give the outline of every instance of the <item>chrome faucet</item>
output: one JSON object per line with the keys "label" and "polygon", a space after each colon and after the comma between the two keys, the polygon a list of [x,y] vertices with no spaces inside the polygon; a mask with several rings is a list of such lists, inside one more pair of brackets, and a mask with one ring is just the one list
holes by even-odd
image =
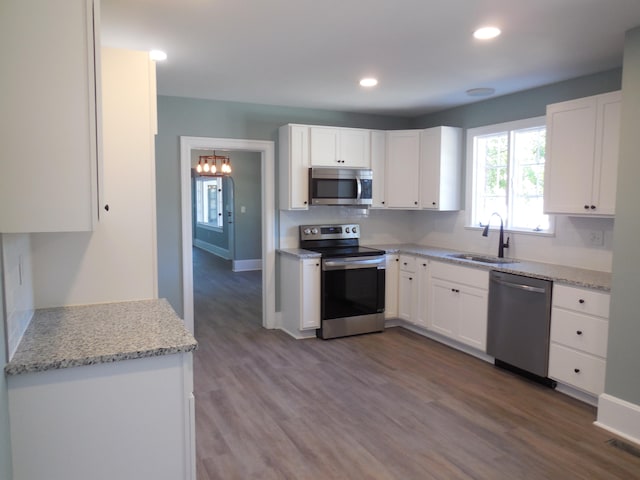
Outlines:
{"label": "chrome faucet", "polygon": [[504,244],[504,235],[503,220],[501,216],[495,211],[490,217],[489,221],[484,227],[482,234],[483,237],[487,237],[491,219],[494,215],[500,218],[499,243],[498,250],[498,258],[504,258],[504,249],[509,247],[509,236]]}

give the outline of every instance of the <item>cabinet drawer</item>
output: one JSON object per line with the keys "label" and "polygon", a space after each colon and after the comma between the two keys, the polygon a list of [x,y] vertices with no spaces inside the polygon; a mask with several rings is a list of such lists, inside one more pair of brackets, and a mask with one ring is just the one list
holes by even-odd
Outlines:
{"label": "cabinet drawer", "polygon": [[604,390],[606,363],[604,360],[551,342],[550,348],[549,369],[549,377],[566,384],[596,395],[602,394]]}
{"label": "cabinet drawer", "polygon": [[604,358],[606,358],[608,334],[608,321],[602,318],[585,315],[581,313],[558,308],[552,308],[551,336],[551,341],[563,344],[570,347]]}
{"label": "cabinet drawer", "polygon": [[480,270],[473,268],[465,267],[439,262],[431,262],[430,267],[431,276],[456,283],[463,284],[486,290],[488,290],[489,276],[488,271]]}
{"label": "cabinet drawer", "polygon": [[410,255],[400,254],[400,271],[415,272],[416,270],[416,257]]}
{"label": "cabinet drawer", "polygon": [[554,285],[552,303],[554,307],[560,307],[569,309],[583,313],[608,318],[609,314],[609,303],[610,295],[604,292],[561,285]]}

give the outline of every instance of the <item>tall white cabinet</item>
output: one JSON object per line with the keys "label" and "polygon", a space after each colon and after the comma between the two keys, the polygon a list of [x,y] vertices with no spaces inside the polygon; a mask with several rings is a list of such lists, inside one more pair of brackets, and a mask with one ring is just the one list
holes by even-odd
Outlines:
{"label": "tall white cabinet", "polygon": [[309,141],[309,126],[289,124],[279,127],[279,209],[284,210],[307,210],[309,206],[309,188],[308,175],[310,164]]}
{"label": "tall white cabinet", "polygon": [[99,216],[100,170],[100,45],[98,31],[99,0],[3,0],[0,22],[0,54],[3,64],[0,80],[0,135],[2,174],[0,178],[0,232],[63,232],[90,231],[94,229]]}
{"label": "tall white cabinet", "polygon": [[157,297],[156,211],[155,166],[154,144],[156,128],[155,62],[151,61],[147,52],[105,48],[102,52],[102,115],[104,146],[104,201],[109,207],[92,233],[40,233],[31,235],[33,262],[35,303],[37,308],[122,301]]}
{"label": "tall white cabinet", "polygon": [[615,214],[616,183],[619,154],[619,145],[621,92],[617,91],[550,105],[547,106],[547,134],[544,211],[550,213],[577,215],[609,216]]}

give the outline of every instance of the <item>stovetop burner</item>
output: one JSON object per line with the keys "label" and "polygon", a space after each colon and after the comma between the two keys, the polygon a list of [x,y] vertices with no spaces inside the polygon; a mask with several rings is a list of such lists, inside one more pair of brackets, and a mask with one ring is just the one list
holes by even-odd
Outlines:
{"label": "stovetop burner", "polygon": [[333,257],[378,256],[384,255],[385,251],[367,247],[359,246],[360,228],[359,224],[332,224],[330,225],[303,225],[299,227],[300,235],[300,248],[317,252],[321,254],[323,258]]}

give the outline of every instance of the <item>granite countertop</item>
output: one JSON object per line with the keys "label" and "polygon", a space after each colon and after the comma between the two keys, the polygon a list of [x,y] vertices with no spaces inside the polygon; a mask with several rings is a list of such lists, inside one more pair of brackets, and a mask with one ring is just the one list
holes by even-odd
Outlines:
{"label": "granite countertop", "polygon": [[[610,291],[611,285],[611,273],[532,261],[514,259],[516,263],[498,264],[491,264],[458,258],[452,258],[450,254],[470,253],[455,250],[411,244],[386,244],[384,245],[365,245],[374,248],[384,250],[388,253],[404,253],[485,270],[494,270],[548,280],[564,284],[606,291]],[[280,253],[295,256],[299,258],[312,258],[319,257],[319,254],[308,250],[291,248],[278,250]]]}
{"label": "granite countertop", "polygon": [[55,308],[36,310],[29,326],[12,359],[5,367],[5,374],[12,375],[112,362],[140,358],[190,352],[197,348],[197,342],[165,298],[149,300]]}
{"label": "granite countertop", "polygon": [[447,249],[410,244],[400,245],[368,245],[391,253],[404,253],[421,256],[428,258],[486,270],[493,270],[548,280],[564,284],[606,291],[610,291],[611,285],[611,273],[553,264],[515,259],[515,263],[497,264],[490,264],[458,258],[452,258],[450,254],[470,253]]}
{"label": "granite countertop", "polygon": [[293,256],[297,258],[320,258],[321,254],[317,252],[312,251],[298,248],[286,248],[284,249],[278,249],[278,253],[286,255]]}

